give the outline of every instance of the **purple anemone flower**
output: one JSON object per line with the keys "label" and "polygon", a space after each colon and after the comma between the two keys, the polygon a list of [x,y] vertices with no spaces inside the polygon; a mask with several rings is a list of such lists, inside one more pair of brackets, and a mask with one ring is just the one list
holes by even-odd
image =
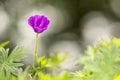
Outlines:
{"label": "purple anemone flower", "polygon": [[49,22],[50,24],[50,20],[46,17],[43,15],[36,15],[29,17],[28,22],[28,23],[33,29],[36,33],[41,33],[47,29],[48,27]]}

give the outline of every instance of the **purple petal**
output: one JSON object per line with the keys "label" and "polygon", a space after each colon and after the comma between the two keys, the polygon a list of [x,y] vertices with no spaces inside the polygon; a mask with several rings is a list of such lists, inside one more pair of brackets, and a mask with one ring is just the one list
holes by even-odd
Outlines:
{"label": "purple petal", "polygon": [[40,26],[41,23],[43,18],[45,17],[43,16],[39,16],[36,21],[36,25],[39,26]]}
{"label": "purple petal", "polygon": [[47,26],[41,29],[45,30],[49,27]]}
{"label": "purple petal", "polygon": [[45,22],[46,24],[47,19],[48,18],[44,17],[40,26],[42,27],[40,28],[44,28],[45,26]]}
{"label": "purple petal", "polygon": [[44,29],[38,27],[34,27],[34,31],[38,33],[40,33],[44,31]]}
{"label": "purple petal", "polygon": [[39,26],[40,27],[42,28],[45,22],[45,17],[43,15],[42,20]]}
{"label": "purple petal", "polygon": [[31,16],[28,20],[28,24],[33,27],[34,25],[34,20],[35,20],[34,16]]}
{"label": "purple petal", "polygon": [[44,20],[44,25],[43,23],[42,28],[47,27],[47,25],[48,25],[50,21],[45,17]]}
{"label": "purple petal", "polygon": [[44,31],[48,28],[48,24],[50,23],[50,19],[49,21],[48,18],[42,15],[43,16],[39,15],[33,15],[35,16],[31,16],[28,20],[28,23],[31,27],[32,25],[32,29],[33,28],[35,32],[40,33]]}
{"label": "purple petal", "polygon": [[34,23],[35,25],[33,26],[38,26],[37,22],[40,17],[40,15],[35,15],[34,18],[35,18]]}
{"label": "purple petal", "polygon": [[44,26],[48,26],[48,25],[50,22],[47,18],[46,24],[45,22]]}

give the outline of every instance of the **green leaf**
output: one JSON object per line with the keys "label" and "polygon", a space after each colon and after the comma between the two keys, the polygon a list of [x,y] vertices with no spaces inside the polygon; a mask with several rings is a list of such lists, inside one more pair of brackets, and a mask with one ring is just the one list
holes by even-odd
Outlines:
{"label": "green leaf", "polygon": [[64,61],[67,57],[67,54],[60,55],[59,53],[54,53],[52,56],[51,54],[49,58],[47,58],[44,56],[39,57],[38,60],[39,66],[42,68],[51,67],[55,67],[59,66],[60,63]]}
{"label": "green leaf", "polygon": [[[10,53],[9,52],[9,49],[0,48],[0,71],[4,71],[4,73],[8,76],[10,76],[11,73],[15,75],[17,75],[18,71],[17,68],[21,66],[23,66],[23,64],[19,62],[24,58],[22,54],[24,49],[19,47],[15,47],[13,51]],[[8,55],[9,53],[10,55]]]}
{"label": "green leaf", "polygon": [[54,66],[59,66],[59,64],[63,62],[65,59],[66,61],[66,59],[68,56],[69,55],[65,53],[65,54],[54,53],[54,54],[50,56],[51,62],[50,64]]}
{"label": "green leaf", "polygon": [[50,58],[48,59],[47,60],[45,56],[41,56],[43,57],[39,57],[38,60],[39,65],[41,68],[46,67],[50,67],[49,62],[52,60]]}
{"label": "green leaf", "polygon": [[14,48],[14,49],[9,56],[8,59],[10,61],[11,61],[17,62],[22,61],[20,60],[24,58],[22,54],[24,52],[24,48],[22,46],[21,48],[17,46],[17,47]]}
{"label": "green leaf", "polygon": [[0,48],[5,46],[9,44],[9,41],[5,41],[7,42],[4,42],[0,44]]}
{"label": "green leaf", "polygon": [[113,79],[116,74],[120,74],[120,39],[115,38],[111,39],[109,42],[102,40],[99,44],[94,47],[89,47],[84,55],[80,58],[79,63],[80,63],[84,65],[83,70],[85,70],[92,73],[93,74],[89,76],[84,80],[113,80]]}

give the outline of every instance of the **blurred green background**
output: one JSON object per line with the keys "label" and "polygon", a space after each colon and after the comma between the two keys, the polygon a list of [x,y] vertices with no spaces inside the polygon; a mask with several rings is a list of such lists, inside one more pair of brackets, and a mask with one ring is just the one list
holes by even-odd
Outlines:
{"label": "blurred green background", "polygon": [[61,65],[63,68],[72,69],[77,67],[73,66],[76,59],[78,59],[78,55],[83,52],[86,47],[93,44],[97,44],[100,39],[102,38],[108,40],[110,36],[111,37],[120,37],[120,21],[119,23],[120,17],[120,0],[0,0],[0,43],[1,43],[8,40],[10,41],[10,43],[7,47],[11,48],[11,49],[17,45],[19,46],[23,46],[26,48],[25,55],[29,56],[26,60],[22,61],[27,64],[31,64],[35,41],[35,34],[31,27],[30,28],[26,20],[30,17],[29,16],[37,14],[45,15],[50,19],[51,23],[47,31],[39,35],[39,55],[41,55],[48,54],[56,52],[63,53],[69,53],[69,58]]}

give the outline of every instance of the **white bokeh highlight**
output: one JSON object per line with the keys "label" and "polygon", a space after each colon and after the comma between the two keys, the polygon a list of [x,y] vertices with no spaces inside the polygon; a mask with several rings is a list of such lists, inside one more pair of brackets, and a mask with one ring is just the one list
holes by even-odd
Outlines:
{"label": "white bokeh highlight", "polygon": [[5,10],[4,10],[2,6],[0,6],[0,34],[1,36],[3,32],[4,33],[8,27],[9,21],[9,17]]}
{"label": "white bokeh highlight", "polygon": [[83,30],[83,37],[85,41],[85,43],[86,45],[97,44],[97,42],[101,39],[110,40],[108,39],[112,36],[110,32],[112,27],[111,23],[102,13],[98,12],[93,12],[89,13],[88,15],[86,15],[82,26],[84,27]]}

